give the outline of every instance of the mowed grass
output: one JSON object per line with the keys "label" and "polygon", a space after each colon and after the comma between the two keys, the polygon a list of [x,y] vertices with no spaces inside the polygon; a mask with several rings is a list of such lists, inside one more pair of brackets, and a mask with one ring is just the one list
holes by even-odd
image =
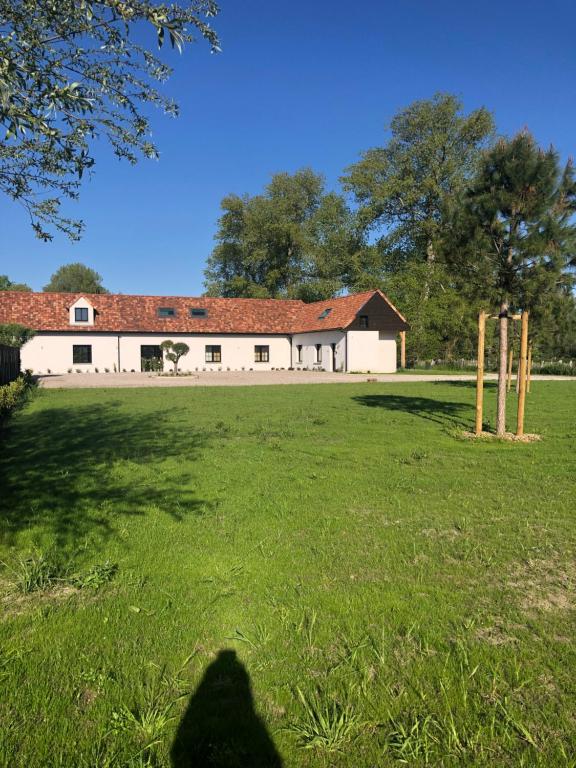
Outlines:
{"label": "mowed grass", "polygon": [[[527,406],[527,429],[542,434],[542,442],[526,444],[464,441],[457,436],[474,421],[474,388],[467,383],[358,384],[227,388],[42,391],[4,427],[0,452],[2,567],[0,571],[0,764],[11,768],[125,766],[251,768],[262,766],[575,766],[575,694],[576,386],[571,382],[535,382]],[[494,413],[495,388],[487,385],[487,416]]]}

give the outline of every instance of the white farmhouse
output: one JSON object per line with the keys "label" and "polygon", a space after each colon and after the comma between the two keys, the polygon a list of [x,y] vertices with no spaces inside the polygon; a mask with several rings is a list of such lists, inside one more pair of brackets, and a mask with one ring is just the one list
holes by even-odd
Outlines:
{"label": "white farmhouse", "polygon": [[22,367],[40,373],[130,371],[171,369],[171,364],[163,359],[160,343],[165,340],[187,343],[191,351],[179,362],[181,370],[252,370],[321,368],[328,371],[357,371],[392,372],[396,370],[396,334],[409,328],[405,319],[381,291],[371,291],[308,304],[298,300],[174,297],[101,294],[33,293],[0,291],[0,323],[17,323],[36,330],[36,336],[21,349]]}

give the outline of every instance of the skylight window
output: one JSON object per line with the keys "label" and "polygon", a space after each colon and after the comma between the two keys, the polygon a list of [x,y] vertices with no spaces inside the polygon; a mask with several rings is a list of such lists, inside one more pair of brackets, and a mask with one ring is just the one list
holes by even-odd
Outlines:
{"label": "skylight window", "polygon": [[208,310],[205,308],[191,308],[190,311],[190,316],[194,318],[204,318],[208,316]]}
{"label": "skylight window", "polygon": [[157,313],[159,317],[163,318],[176,317],[176,310],[171,307],[159,307]]}
{"label": "skylight window", "polygon": [[319,315],[318,319],[324,319],[327,317],[328,317],[332,310],[332,308],[326,308],[326,309],[322,311],[323,312]]}

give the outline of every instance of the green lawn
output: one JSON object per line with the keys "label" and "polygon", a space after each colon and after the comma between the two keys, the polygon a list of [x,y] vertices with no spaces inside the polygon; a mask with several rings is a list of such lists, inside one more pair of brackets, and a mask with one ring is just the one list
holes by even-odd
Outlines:
{"label": "green lawn", "polygon": [[[463,441],[457,435],[473,423],[473,383],[358,384],[225,388],[41,391],[1,432],[0,461],[1,568],[0,573],[0,765],[15,768],[146,766],[197,768],[441,766],[574,766],[576,750],[575,554],[576,386],[570,382],[535,383],[527,405],[527,430],[542,433],[543,442],[527,444]],[[487,414],[493,417],[495,385],[487,385]],[[30,592],[43,574],[48,582],[52,584]]]}

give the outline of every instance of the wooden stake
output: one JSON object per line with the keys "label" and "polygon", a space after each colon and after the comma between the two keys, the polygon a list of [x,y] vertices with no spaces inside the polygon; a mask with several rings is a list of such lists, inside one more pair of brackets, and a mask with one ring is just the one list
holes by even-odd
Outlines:
{"label": "wooden stake", "polygon": [[522,311],[521,330],[520,351],[518,377],[518,400],[517,427],[516,436],[521,437],[524,433],[524,418],[526,389],[527,369],[528,328],[529,313],[526,311]]}
{"label": "wooden stake", "polygon": [[477,365],[477,381],[476,404],[475,435],[482,435],[483,411],[483,387],[484,365],[485,329],[486,312],[480,311],[478,319],[478,342]]}
{"label": "wooden stake", "polygon": [[406,369],[406,331],[400,331],[400,340],[401,344],[400,357],[400,365],[401,369]]}
{"label": "wooden stake", "polygon": [[531,378],[532,356],[532,344],[530,343],[528,348],[527,371],[527,383],[526,390],[529,394],[531,390]]}
{"label": "wooden stake", "polygon": [[511,388],[512,367],[513,361],[513,348],[511,344],[508,355],[507,387],[507,392],[510,392]]}

